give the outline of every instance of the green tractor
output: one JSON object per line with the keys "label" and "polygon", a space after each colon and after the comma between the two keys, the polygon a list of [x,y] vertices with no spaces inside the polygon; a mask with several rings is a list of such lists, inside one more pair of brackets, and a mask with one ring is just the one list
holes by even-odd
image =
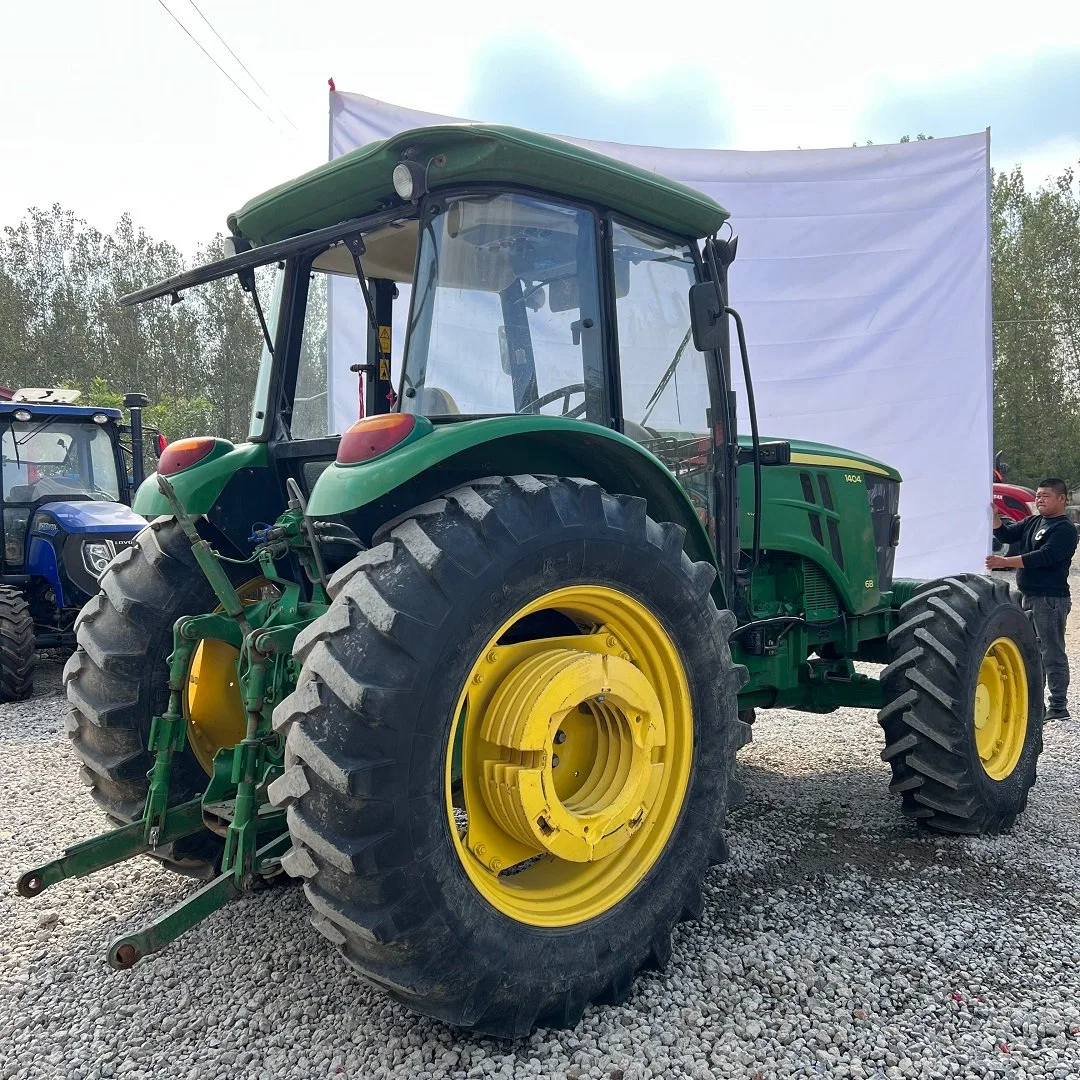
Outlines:
{"label": "green tractor", "polygon": [[[234,273],[253,296],[266,337],[247,443],[200,437],[169,445],[134,503],[153,523],[113,561],[78,624],[78,649],[65,671],[70,733],[92,795],[117,827],[20,878],[23,896],[143,852],[207,883],[169,912],[109,947],[108,962],[125,969],[233,898],[282,875],[302,879],[314,924],[372,984],[422,1013],[499,1037],[576,1024],[588,1003],[625,1000],[640,968],[666,964],[674,924],[701,912],[703,875],[726,856],[725,813],[737,794],[732,768],[758,708],[827,712],[843,705],[876,710],[901,807],[920,826],[952,834],[1007,830],[1026,804],[1041,747],[1042,675],[1033,631],[1006,584],[970,574],[929,582],[894,580],[900,476],[887,465],[832,447],[737,434],[729,326],[735,326],[751,418],[755,415],[742,323],[727,303],[727,273],[737,242],[719,237],[728,213],[693,189],[554,139],[510,128],[466,125],[416,129],[358,150],[255,198],[229,220],[235,253],[124,299],[152,301]],[[335,315],[365,326],[366,416],[336,436],[327,403],[328,344],[327,297]],[[253,272],[277,264],[273,301],[263,310]],[[405,344],[397,386],[389,381],[394,320]],[[886,665],[877,679],[856,669],[860,661]]]}

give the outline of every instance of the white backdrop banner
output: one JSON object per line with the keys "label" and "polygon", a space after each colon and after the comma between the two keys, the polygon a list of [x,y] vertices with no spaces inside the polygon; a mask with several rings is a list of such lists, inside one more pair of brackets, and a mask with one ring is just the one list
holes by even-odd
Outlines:
{"label": "white backdrop banner", "polygon": [[[992,381],[989,239],[989,131],[976,134],[901,144],[822,150],[769,151],[683,150],[568,140],[684,182],[714,197],[731,213],[740,248],[731,270],[731,300],[745,321],[761,433],[765,436],[810,439],[864,452],[897,468],[902,474],[902,541],[896,561],[896,575],[925,578],[981,569],[990,541],[989,505],[992,464]],[[463,121],[393,106],[364,96],[335,92],[330,95],[330,157],[417,126]],[[331,282],[330,421],[340,431],[356,417],[356,376],[347,370],[364,351],[365,333],[356,302],[333,304],[334,290],[357,288],[354,281]],[[740,393],[740,430],[748,431],[744,394]],[[355,325],[335,312],[354,312]]]}

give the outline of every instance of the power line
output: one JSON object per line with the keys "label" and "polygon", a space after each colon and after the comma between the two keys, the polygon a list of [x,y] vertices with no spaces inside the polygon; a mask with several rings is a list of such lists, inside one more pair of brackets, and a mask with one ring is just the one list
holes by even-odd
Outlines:
{"label": "power line", "polygon": [[228,44],[201,10],[194,0],[187,0],[190,4],[233,58],[263,94],[279,112],[282,116],[295,130],[299,130],[296,125],[259,82]]}
{"label": "power line", "polygon": [[285,133],[278,123],[260,106],[251,97],[220,64],[198,39],[194,37],[184,24],[168,6],[161,0],[156,0],[159,4],[181,28],[187,36],[191,39],[219,70],[243,95],[281,134]]}

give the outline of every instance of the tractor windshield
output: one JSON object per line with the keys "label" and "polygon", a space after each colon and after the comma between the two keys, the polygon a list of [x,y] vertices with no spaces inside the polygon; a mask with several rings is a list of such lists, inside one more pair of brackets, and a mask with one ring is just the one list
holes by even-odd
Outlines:
{"label": "tractor windshield", "polygon": [[68,420],[35,420],[27,422],[13,422],[3,428],[1,434],[4,523],[5,554],[8,561],[20,561],[27,523],[34,504],[78,499],[120,501],[120,485],[114,443],[104,426],[91,422],[79,423]]}
{"label": "tractor windshield", "polygon": [[75,497],[118,501],[120,496],[119,478],[113,442],[103,424],[56,421],[14,422],[3,430],[2,441],[4,502],[30,504],[46,498],[57,501]]}
{"label": "tractor windshield", "polygon": [[587,211],[521,194],[455,197],[422,228],[404,362],[400,408],[404,411],[430,416],[538,413],[604,421],[600,317],[594,218]]}

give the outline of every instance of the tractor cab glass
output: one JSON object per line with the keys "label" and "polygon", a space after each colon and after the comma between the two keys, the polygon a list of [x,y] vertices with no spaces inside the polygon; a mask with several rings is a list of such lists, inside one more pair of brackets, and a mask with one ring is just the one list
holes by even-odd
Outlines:
{"label": "tractor cab glass", "polygon": [[715,497],[713,439],[709,424],[711,395],[707,355],[694,348],[687,297],[696,279],[696,262],[690,246],[646,232],[635,226],[614,221],[612,229],[613,260],[616,284],[616,309],[623,422],[623,432],[643,445],[668,466],[686,491],[705,527],[712,529]]}
{"label": "tractor cab glass", "polygon": [[[291,440],[320,440],[340,433],[364,411],[360,397],[361,384],[356,366],[365,360],[365,345],[370,329],[368,305],[358,281],[355,259],[349,245],[340,239],[313,257],[297,261],[295,272],[300,276],[296,301],[302,306],[303,316],[299,347],[283,417]],[[363,234],[362,265],[370,296],[390,295],[394,316],[385,318],[388,331],[392,323],[397,356],[415,263],[418,231],[416,219],[404,218],[377,225]],[[253,427],[266,423],[265,402],[270,391],[272,358],[265,349],[253,416]],[[290,318],[288,310],[282,312],[281,295],[286,285],[286,274],[280,274],[272,303],[271,326],[281,317]],[[389,406],[381,402],[381,412]],[[382,380],[388,383],[389,371]]]}
{"label": "tractor cab glass", "polygon": [[27,523],[35,505],[44,501],[91,500],[119,501],[120,483],[114,446],[105,428],[92,422],[40,421],[12,422],[0,431],[0,449],[2,460],[5,562],[16,563],[22,562]]}
{"label": "tractor cab glass", "polygon": [[468,195],[447,200],[421,228],[411,311],[407,328],[400,410],[432,417],[504,414],[544,414],[604,422],[601,325],[594,216],[587,211],[522,194]]}

